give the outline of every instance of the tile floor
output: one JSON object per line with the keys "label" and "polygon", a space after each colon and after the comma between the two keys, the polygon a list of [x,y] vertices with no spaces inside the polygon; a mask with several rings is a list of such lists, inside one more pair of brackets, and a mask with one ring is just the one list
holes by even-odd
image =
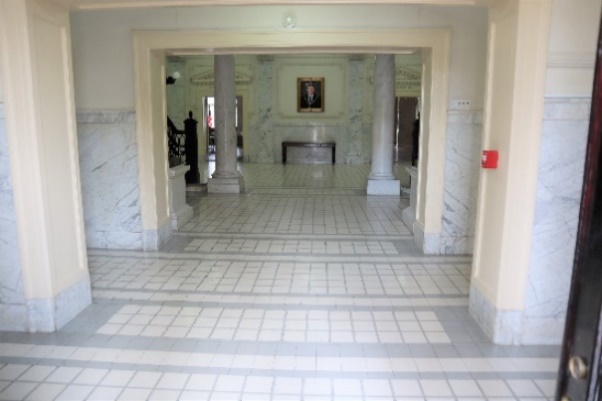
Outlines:
{"label": "tile floor", "polygon": [[0,400],[417,400],[553,400],[559,348],[552,346],[497,346],[490,343],[466,311],[471,259],[467,256],[423,256],[414,248],[409,231],[401,223],[400,215],[409,200],[397,197],[367,197],[364,192],[368,166],[316,166],[242,165],[248,189],[243,195],[208,195],[201,192],[191,193],[188,200],[195,210],[195,217],[158,252],[89,249],[94,303],[65,327],[53,334],[0,333]]}

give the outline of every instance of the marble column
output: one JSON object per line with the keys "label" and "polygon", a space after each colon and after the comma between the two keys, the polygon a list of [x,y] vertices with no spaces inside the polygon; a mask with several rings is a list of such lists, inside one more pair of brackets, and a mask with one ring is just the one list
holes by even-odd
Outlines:
{"label": "marble column", "polygon": [[400,181],[393,175],[393,146],[395,89],[395,63],[393,55],[377,55],[374,70],[373,132],[372,137],[372,169],[368,178],[367,195],[400,195]]}
{"label": "marble column", "polygon": [[233,55],[216,55],[214,64],[215,74],[215,146],[216,168],[208,184],[208,193],[244,193],[244,178],[237,170],[237,148],[235,120],[235,61]]}

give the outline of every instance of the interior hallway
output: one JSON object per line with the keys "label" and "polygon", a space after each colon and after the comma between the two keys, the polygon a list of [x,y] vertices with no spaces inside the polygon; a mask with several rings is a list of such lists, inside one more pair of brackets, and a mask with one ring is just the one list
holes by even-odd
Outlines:
{"label": "interior hallway", "polygon": [[549,400],[553,399],[559,346],[492,346],[467,312],[471,258],[464,256],[422,256],[414,247],[410,233],[401,222],[401,212],[409,200],[397,197],[366,197],[365,190],[369,166],[321,165],[241,165],[248,189],[243,195],[208,195],[200,191],[188,194],[196,216],[159,252],[88,250],[95,302],[68,325],[54,334],[0,333],[0,399],[127,400],[161,399],[222,400]]}

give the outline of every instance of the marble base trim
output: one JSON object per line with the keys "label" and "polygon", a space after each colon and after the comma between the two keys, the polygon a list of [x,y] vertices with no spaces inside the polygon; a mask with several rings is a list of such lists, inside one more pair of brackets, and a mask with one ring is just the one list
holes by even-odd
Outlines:
{"label": "marble base trim", "polygon": [[59,294],[55,298],[55,313],[56,329],[60,329],[84,309],[92,303],[91,286],[89,277],[86,277]]}
{"label": "marble base trim", "polygon": [[7,331],[32,332],[53,332],[61,328],[84,309],[92,303],[91,287],[89,278],[87,277],[50,299],[28,299],[25,305],[21,304],[17,305],[6,304],[0,305],[0,329]]}
{"label": "marble base trim", "polygon": [[227,194],[237,194],[245,192],[245,185],[244,178],[241,174],[239,177],[231,178],[211,178],[208,183],[208,193]]}
{"label": "marble base trim", "polygon": [[522,321],[522,326],[521,345],[561,345],[563,340],[565,325],[565,314],[561,317],[529,316],[526,313]]}
{"label": "marble base trim", "polygon": [[401,187],[400,180],[380,180],[368,179],[367,188],[367,195],[395,195],[399,196],[401,192]]}
{"label": "marble base trim", "polygon": [[[425,255],[457,255],[472,254],[473,252],[474,237],[470,236],[460,237],[444,236],[438,233],[424,233],[423,226],[414,220],[411,230],[414,235],[414,242],[422,251]],[[405,208],[402,214],[402,221],[405,224],[404,218]]]}
{"label": "marble base trim", "polygon": [[142,234],[143,240],[143,250],[158,250],[160,246],[167,242],[173,237],[173,232],[171,218],[163,224],[159,229],[155,230],[144,230]]}
{"label": "marble base trim", "polygon": [[143,236],[141,232],[116,232],[110,231],[106,232],[100,231],[89,231],[85,233],[88,246],[92,248],[111,249],[143,249]]}
{"label": "marble base trim", "polygon": [[407,208],[403,209],[401,219],[405,226],[413,233],[414,230],[415,212],[411,207],[405,207]]}
{"label": "marble base trim", "polygon": [[493,343],[507,345],[521,345],[522,317],[522,312],[511,310],[498,310],[472,282],[471,282],[469,300],[469,312],[477,322],[481,328]]}
{"label": "marble base trim", "polygon": [[172,230],[177,231],[192,219],[194,213],[192,207],[186,204],[179,209],[175,212],[171,212],[171,222]]}
{"label": "marble base trim", "polygon": [[413,221],[413,227],[412,232],[414,235],[414,243],[424,254],[429,255],[439,255],[439,235],[435,234],[425,233],[423,227],[418,221]]}
{"label": "marble base trim", "polygon": [[11,331],[24,332],[28,331],[28,315],[27,306],[23,304],[8,304],[0,304],[0,331]]}

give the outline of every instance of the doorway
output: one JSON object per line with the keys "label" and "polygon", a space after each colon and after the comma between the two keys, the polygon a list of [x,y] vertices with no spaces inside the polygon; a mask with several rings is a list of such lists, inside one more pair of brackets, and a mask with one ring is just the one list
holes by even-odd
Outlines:
{"label": "doorway", "polygon": [[[167,188],[167,162],[163,155],[167,153],[160,142],[148,139],[157,136],[163,128],[165,116],[164,76],[166,52],[175,53],[183,49],[194,49],[197,54],[212,54],[217,47],[221,53],[252,54],[307,54],[309,50],[313,53],[348,53],[352,50],[369,53],[375,49],[393,54],[419,48],[423,57],[422,111],[421,140],[428,152],[422,151],[417,173],[416,231],[414,240],[422,248],[425,236],[440,236],[442,218],[444,159],[440,155],[444,154],[447,114],[448,84],[449,56],[451,33],[449,29],[424,29],[418,37],[413,30],[401,30],[380,33],[351,30],[305,32],[301,42],[297,33],[274,32],[270,34],[242,31],[215,32],[211,31],[183,32],[134,31],[136,96],[137,140],[139,158],[141,211],[144,230],[159,230],[169,219],[166,208],[168,192],[161,189]],[[265,45],[277,39],[278,46]]]}
{"label": "doorway", "polygon": [[414,150],[419,144],[415,143],[414,136],[415,123],[419,114],[419,98],[415,97],[396,97],[395,104],[395,129],[394,133],[395,155],[395,163],[414,164],[416,158],[412,155],[417,154]]}
{"label": "doorway", "polygon": [[[206,116],[204,122],[204,129],[206,133],[206,143],[205,143],[207,158],[208,161],[215,161],[215,128],[216,124],[215,113],[215,96],[206,96],[202,98],[203,110],[203,115]],[[237,158],[241,161],[244,157],[244,139],[243,135],[244,131],[243,122],[243,96],[237,95],[235,102],[235,125],[237,141]]]}

